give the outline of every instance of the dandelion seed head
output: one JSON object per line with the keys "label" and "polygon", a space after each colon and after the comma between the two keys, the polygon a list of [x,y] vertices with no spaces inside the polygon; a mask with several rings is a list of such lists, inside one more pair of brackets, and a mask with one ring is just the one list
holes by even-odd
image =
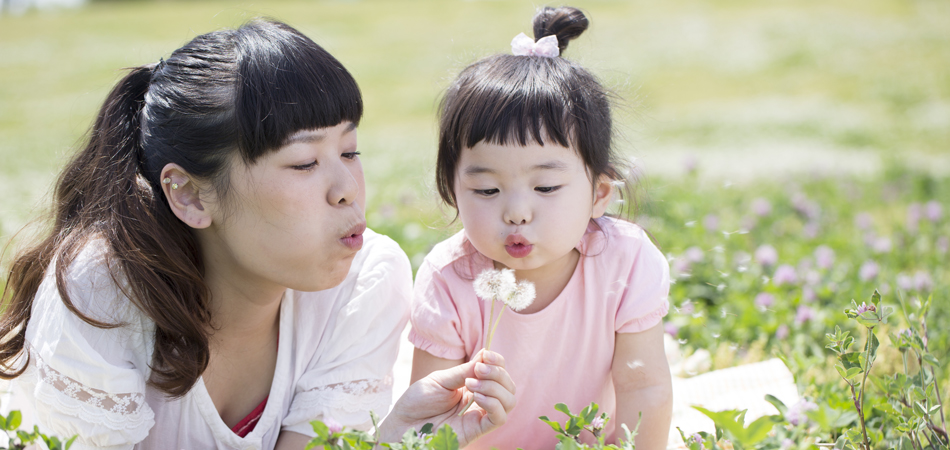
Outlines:
{"label": "dandelion seed head", "polygon": [[628,368],[633,369],[637,369],[645,366],[645,364],[640,360],[634,360],[627,363]]}
{"label": "dandelion seed head", "polygon": [[502,299],[515,289],[516,281],[513,270],[509,269],[496,270],[494,269],[486,269],[478,275],[473,284],[474,289],[477,296],[484,300]]}
{"label": "dandelion seed head", "polygon": [[502,297],[503,302],[514,311],[521,311],[530,306],[536,297],[536,293],[534,284],[526,280],[522,280],[516,284],[515,288],[510,291],[509,295]]}

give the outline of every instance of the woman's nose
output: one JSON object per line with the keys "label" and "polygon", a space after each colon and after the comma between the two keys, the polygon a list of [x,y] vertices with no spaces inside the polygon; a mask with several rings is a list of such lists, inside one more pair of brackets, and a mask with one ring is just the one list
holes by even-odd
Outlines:
{"label": "woman's nose", "polygon": [[359,194],[359,185],[354,174],[343,165],[341,163],[334,171],[334,180],[328,195],[328,202],[332,205],[349,205],[356,201]]}

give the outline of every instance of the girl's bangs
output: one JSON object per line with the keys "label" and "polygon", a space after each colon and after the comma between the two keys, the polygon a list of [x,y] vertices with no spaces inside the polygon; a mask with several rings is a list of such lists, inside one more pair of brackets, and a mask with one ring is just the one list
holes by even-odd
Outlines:
{"label": "girl's bangs", "polygon": [[482,140],[492,144],[525,146],[534,143],[543,145],[550,142],[569,148],[574,144],[572,136],[577,124],[577,119],[570,109],[575,102],[561,85],[547,82],[548,65],[555,63],[549,59],[528,64],[516,60],[509,62],[518,64],[505,64],[510,55],[499,55],[497,63],[480,66],[475,72],[488,71],[497,73],[487,74],[473,73],[470,79],[473,84],[462,88],[470,91],[460,99],[465,103],[456,110],[460,116],[456,122],[462,129],[458,130],[465,147],[472,147]]}

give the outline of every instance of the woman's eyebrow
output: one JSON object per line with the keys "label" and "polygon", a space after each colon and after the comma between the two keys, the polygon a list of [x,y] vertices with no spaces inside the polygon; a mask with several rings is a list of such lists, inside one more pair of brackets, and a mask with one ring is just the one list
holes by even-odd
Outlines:
{"label": "woman's eyebrow", "polygon": [[306,144],[319,142],[326,138],[326,131],[303,131],[294,134],[287,138],[282,146],[286,146],[298,143],[304,143]]}
{"label": "woman's eyebrow", "polygon": [[[312,143],[319,142],[326,138],[327,134],[324,128],[319,130],[302,130],[297,132],[290,136],[284,141],[283,146],[285,146],[297,143]],[[344,130],[342,134],[346,134],[356,130],[357,124],[350,122]]]}

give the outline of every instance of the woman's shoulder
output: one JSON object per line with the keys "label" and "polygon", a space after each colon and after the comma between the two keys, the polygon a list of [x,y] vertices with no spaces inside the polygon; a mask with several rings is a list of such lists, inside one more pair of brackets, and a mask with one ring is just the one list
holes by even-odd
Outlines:
{"label": "woman's shoulder", "polygon": [[105,323],[122,324],[138,318],[140,312],[129,299],[127,295],[129,288],[127,280],[113,259],[107,242],[103,238],[92,237],[83,245],[62,271],[62,277],[58,277],[60,261],[55,258],[46,269],[43,280],[34,298],[34,315],[38,308],[46,309],[60,305],[64,301],[59,284],[64,288],[73,307],[88,318]]}
{"label": "woman's shoulder", "polygon": [[[407,256],[398,243],[387,235],[379,234],[367,227],[363,235],[364,240],[362,249],[358,252],[353,264],[358,269],[367,264],[385,263],[397,265],[408,265],[409,261]],[[351,265],[351,273],[353,269]]]}

